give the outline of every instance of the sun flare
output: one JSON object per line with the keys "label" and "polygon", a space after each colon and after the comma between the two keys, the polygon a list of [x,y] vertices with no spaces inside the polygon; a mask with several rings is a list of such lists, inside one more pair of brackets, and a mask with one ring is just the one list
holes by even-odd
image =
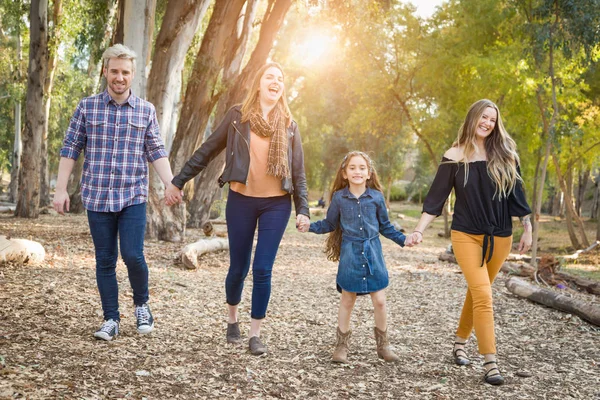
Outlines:
{"label": "sun flare", "polygon": [[330,36],[323,32],[311,32],[298,44],[297,55],[301,63],[307,66],[312,65],[319,61],[331,51],[337,38]]}

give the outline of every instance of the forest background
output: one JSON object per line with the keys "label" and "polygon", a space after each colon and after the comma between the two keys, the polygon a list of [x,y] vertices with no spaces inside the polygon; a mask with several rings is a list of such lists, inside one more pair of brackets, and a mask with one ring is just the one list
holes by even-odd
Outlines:
{"label": "forest background", "polygon": [[[544,213],[564,218],[569,249],[585,248],[600,237],[599,199],[600,161],[600,2],[596,0],[570,1],[536,0],[444,1],[428,19],[419,16],[414,5],[400,1],[252,0],[209,1],[159,0],[130,1],[54,0],[17,1],[1,0],[0,7],[0,170],[4,179],[0,188],[15,207],[15,216],[37,218],[49,203],[64,133],[78,100],[103,89],[99,55],[112,43],[122,42],[136,50],[139,56],[134,92],[155,104],[173,170],[177,172],[230,106],[242,101],[253,73],[269,59],[285,66],[288,101],[302,135],[311,200],[328,195],[328,187],[340,159],[348,150],[359,149],[373,155],[389,200],[422,201],[443,153],[452,143],[470,103],[487,97],[499,105],[506,127],[518,144],[527,196],[536,215]],[[224,163],[222,155],[187,188],[187,207],[167,209],[160,204],[162,186],[152,173],[148,217],[148,237],[171,241],[184,241],[186,227],[199,227],[209,219],[212,203],[223,195],[216,182]],[[81,172],[81,161],[70,183],[73,212],[81,212],[78,183]],[[448,202],[445,229],[446,236],[452,201]],[[535,217],[534,238],[540,234]],[[595,233],[589,222],[598,221]],[[538,250],[534,239],[533,260]]]}

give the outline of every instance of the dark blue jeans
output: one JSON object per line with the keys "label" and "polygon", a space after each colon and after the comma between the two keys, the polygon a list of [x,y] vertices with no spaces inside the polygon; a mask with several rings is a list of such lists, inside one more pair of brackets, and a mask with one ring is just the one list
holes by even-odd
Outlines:
{"label": "dark blue jeans", "polygon": [[253,284],[251,314],[252,319],[261,319],[265,318],[271,291],[271,282],[272,270],[276,255],[291,214],[291,200],[289,195],[266,198],[249,197],[230,190],[228,196],[226,207],[226,216],[230,250],[230,265],[225,284],[227,304],[236,305],[240,303],[244,282],[249,270],[255,231],[258,224],[258,238],[252,267],[253,275]]}
{"label": "dark blue jeans", "polygon": [[116,265],[118,257],[118,237],[119,239],[122,259],[127,267],[129,280],[133,291],[134,305],[141,305],[147,302],[149,298],[148,283],[148,269],[144,255],[144,239],[146,223],[146,203],[127,207],[119,212],[99,212],[87,211],[89,225],[95,248],[96,266],[96,278],[105,319],[120,320],[118,301],[118,284],[116,276]]}

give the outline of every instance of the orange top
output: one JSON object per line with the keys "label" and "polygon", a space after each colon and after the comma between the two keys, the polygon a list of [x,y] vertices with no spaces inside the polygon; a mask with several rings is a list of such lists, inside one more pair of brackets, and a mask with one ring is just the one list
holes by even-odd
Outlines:
{"label": "orange top", "polygon": [[250,161],[247,181],[245,185],[238,182],[230,182],[230,189],[245,196],[263,198],[281,196],[288,193],[281,189],[281,180],[277,177],[267,174],[268,153],[270,144],[270,137],[262,137],[250,131]]}

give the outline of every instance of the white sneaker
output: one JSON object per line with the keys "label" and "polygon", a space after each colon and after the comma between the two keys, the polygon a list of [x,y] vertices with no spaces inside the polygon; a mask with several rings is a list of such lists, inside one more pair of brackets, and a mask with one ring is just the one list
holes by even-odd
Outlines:
{"label": "white sneaker", "polygon": [[135,313],[137,329],[138,333],[142,334],[146,334],[150,333],[153,329],[154,325],[154,321],[149,307],[146,302],[145,304],[135,307]]}
{"label": "white sneaker", "polygon": [[112,319],[104,321],[99,330],[94,333],[94,337],[101,340],[110,341],[114,338],[119,334],[119,322]]}

